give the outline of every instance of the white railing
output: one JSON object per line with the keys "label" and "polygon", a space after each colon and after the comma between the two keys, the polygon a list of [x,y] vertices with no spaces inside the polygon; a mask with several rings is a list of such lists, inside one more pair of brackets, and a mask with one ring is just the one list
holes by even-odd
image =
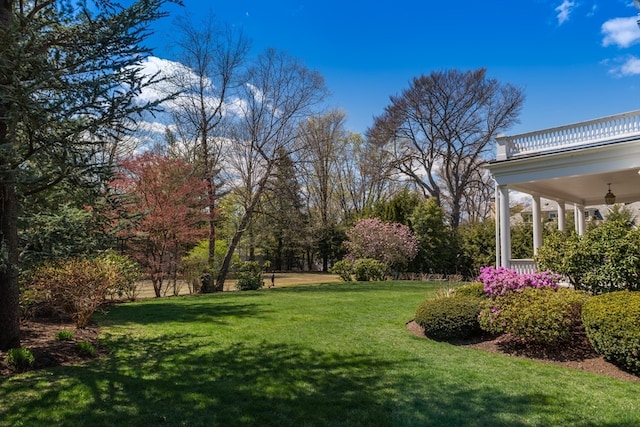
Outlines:
{"label": "white railing", "polygon": [[601,118],[559,127],[552,128],[513,136],[496,136],[497,150],[497,160],[503,160],[520,156],[557,150],[579,146],[591,145],[606,142],[613,142],[627,139],[631,137],[640,137],[640,110]]}
{"label": "white railing", "polygon": [[531,274],[537,272],[536,262],[532,259],[510,259],[510,268],[518,273],[523,274]]}

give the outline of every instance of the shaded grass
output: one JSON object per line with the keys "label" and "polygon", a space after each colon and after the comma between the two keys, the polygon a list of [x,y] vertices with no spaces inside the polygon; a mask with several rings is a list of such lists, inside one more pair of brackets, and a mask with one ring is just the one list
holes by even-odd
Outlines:
{"label": "shaded grass", "polygon": [[639,383],[629,383],[576,370],[462,348],[415,337],[404,329],[422,299],[433,296],[441,285],[416,282],[387,282],[377,283],[311,285],[259,291],[154,300],[116,306],[97,320],[104,328],[103,343],[111,349],[111,356],[82,365],[20,375],[0,381],[0,426],[78,425],[299,426],[526,426],[561,425],[590,426],[628,426],[640,424]]}

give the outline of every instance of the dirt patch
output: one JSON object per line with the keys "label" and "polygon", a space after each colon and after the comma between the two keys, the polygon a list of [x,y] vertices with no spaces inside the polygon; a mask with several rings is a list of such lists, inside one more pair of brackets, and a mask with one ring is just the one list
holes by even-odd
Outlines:
{"label": "dirt patch", "polygon": [[[31,369],[39,369],[56,366],[76,364],[89,359],[106,355],[107,351],[98,344],[99,328],[95,325],[90,325],[82,329],[77,329],[72,322],[55,319],[39,319],[35,320],[22,320],[21,325],[21,347],[30,349],[35,358],[35,362]],[[0,375],[5,376],[18,372],[6,362],[5,352],[0,352]],[[90,342],[96,351],[94,356],[83,354],[76,348],[79,342]],[[62,330],[70,331],[73,335],[72,340],[58,340],[55,335]]]}
{"label": "dirt patch", "polygon": [[[525,346],[513,337],[506,335],[495,337],[486,337],[452,342],[453,345],[478,349],[484,351],[515,357],[520,357],[545,363],[549,363],[603,375],[626,381],[640,381],[639,377],[623,370],[596,354],[585,339],[577,340],[575,345],[568,346],[556,352],[551,353],[538,348]],[[413,321],[406,323],[408,331],[419,337],[427,338],[422,328]]]}

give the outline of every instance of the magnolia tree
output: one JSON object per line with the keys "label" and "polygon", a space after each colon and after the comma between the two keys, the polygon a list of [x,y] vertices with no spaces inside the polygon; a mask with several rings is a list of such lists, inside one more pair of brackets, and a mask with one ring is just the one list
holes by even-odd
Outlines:
{"label": "magnolia tree", "polygon": [[361,258],[368,258],[375,259],[384,263],[390,267],[399,270],[406,266],[418,253],[418,240],[412,233],[409,227],[402,224],[391,222],[387,223],[375,218],[371,218],[359,221],[347,234],[347,240],[345,244],[348,250],[348,258],[353,260]]}

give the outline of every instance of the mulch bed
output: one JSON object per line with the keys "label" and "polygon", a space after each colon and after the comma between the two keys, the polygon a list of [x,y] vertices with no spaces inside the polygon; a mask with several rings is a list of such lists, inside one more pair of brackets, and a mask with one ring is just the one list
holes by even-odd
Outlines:
{"label": "mulch bed", "polygon": [[[585,337],[569,346],[555,352],[550,352],[540,348],[526,346],[516,339],[508,335],[503,335],[496,337],[487,337],[450,342],[451,344],[514,357],[521,357],[546,363],[550,363],[603,375],[626,381],[640,381],[640,377],[625,371],[595,353]],[[406,323],[407,330],[417,336],[425,338],[424,330],[413,321]]]}

